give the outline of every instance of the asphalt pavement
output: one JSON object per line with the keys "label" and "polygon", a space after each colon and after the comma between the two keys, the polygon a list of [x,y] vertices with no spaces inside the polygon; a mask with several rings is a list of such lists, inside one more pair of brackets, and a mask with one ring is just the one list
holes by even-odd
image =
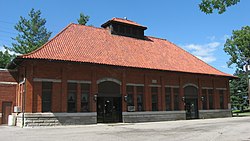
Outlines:
{"label": "asphalt pavement", "polygon": [[16,127],[0,126],[0,141],[250,141],[250,117],[235,117],[231,118],[204,119],[196,120],[185,120],[175,121],[159,122],[141,123],[129,124],[125,123],[109,124],[85,125],[77,126],[69,126],[47,127],[24,128]]}

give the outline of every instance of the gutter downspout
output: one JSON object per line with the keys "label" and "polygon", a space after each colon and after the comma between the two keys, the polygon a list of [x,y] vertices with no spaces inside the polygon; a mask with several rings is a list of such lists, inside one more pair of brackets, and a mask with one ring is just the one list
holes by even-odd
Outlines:
{"label": "gutter downspout", "polygon": [[24,89],[22,103],[23,101],[22,106],[22,129],[24,126],[24,120],[25,116],[24,118],[25,109],[26,95],[27,86],[26,79],[26,69],[24,66],[24,75],[25,73],[24,80]]}
{"label": "gutter downspout", "polygon": [[24,125],[24,119],[25,105],[26,90],[26,68],[25,71],[25,78],[24,76],[23,81],[19,82],[19,86],[23,84],[24,84],[23,88],[24,87],[22,94],[21,92],[22,96],[22,126],[21,126],[23,129]]}

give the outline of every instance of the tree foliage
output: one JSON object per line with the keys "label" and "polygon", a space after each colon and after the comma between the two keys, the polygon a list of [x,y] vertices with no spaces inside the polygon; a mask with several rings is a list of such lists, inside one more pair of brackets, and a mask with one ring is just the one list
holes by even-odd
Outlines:
{"label": "tree foliage", "polygon": [[25,54],[30,52],[36,49],[41,46],[45,43],[47,42],[51,35],[51,32],[47,31],[46,26],[45,28],[46,20],[43,18],[41,18],[41,12],[40,10],[36,11],[33,8],[28,15],[29,17],[27,20],[26,18],[21,16],[19,22],[13,27],[19,32],[18,34],[15,38],[11,38],[17,42],[13,43],[12,42],[12,47],[6,47],[5,45],[5,48],[16,53],[21,54]]}
{"label": "tree foliage", "polygon": [[239,0],[202,0],[202,1],[199,5],[201,11],[207,14],[210,14],[214,12],[214,10],[217,10],[219,14],[221,14],[225,12],[227,7],[229,7],[235,5],[239,2],[241,1]]}
{"label": "tree foliage", "polygon": [[248,94],[248,78],[247,74],[242,72],[238,72],[237,77],[238,75],[238,79],[231,80],[230,83],[230,89],[231,97],[230,95],[232,107],[237,107],[235,108],[240,109],[242,108],[243,110],[243,106],[246,106],[247,105],[246,101],[246,97]]}
{"label": "tree foliage", "polygon": [[86,25],[86,24],[89,20],[90,17],[87,15],[86,16],[82,13],[80,13],[80,17],[81,18],[77,19],[78,23],[82,25]]}
{"label": "tree foliage", "polygon": [[228,62],[228,66],[230,66],[233,64],[235,64],[237,68],[242,70],[243,66],[250,57],[250,28],[249,26],[245,26],[244,28],[243,26],[241,30],[234,30],[231,37],[230,38],[226,40],[226,42],[224,46],[224,50],[229,56],[230,54],[230,58]]}
{"label": "tree foliage", "polygon": [[6,67],[10,61],[14,58],[14,55],[8,54],[10,53],[6,50],[7,51],[2,52],[4,51],[0,51],[0,68],[6,68]]}
{"label": "tree foliage", "polygon": [[232,106],[237,108],[239,109],[243,109],[244,105],[246,102],[245,98],[248,94],[248,77],[247,72],[243,72],[243,66],[247,64],[250,57],[250,27],[248,26],[244,26],[246,27],[243,27],[239,30],[234,30],[231,37],[230,38],[226,40],[226,42],[224,46],[224,50],[230,57],[228,62],[228,66],[230,66],[234,64],[236,65],[236,74],[234,74],[240,78],[238,79],[233,80],[230,82],[231,98]]}

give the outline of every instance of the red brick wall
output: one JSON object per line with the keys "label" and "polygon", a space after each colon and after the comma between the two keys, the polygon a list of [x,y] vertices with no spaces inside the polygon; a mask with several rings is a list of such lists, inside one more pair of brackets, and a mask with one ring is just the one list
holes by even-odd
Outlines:
{"label": "red brick wall", "polygon": [[[13,113],[13,108],[16,104],[16,94],[17,90],[16,79],[17,74],[16,71],[14,71],[0,70],[0,113],[4,112],[2,110],[2,103],[5,102],[12,102],[12,111]],[[0,117],[0,124],[2,124],[2,117]]]}
{"label": "red brick wall", "polygon": [[[67,80],[83,80],[92,82],[91,87],[90,101],[90,105],[91,111],[96,111],[96,104],[93,99],[94,95],[98,92],[98,85],[96,84],[97,80],[108,77],[109,78],[113,78],[118,80],[123,83],[120,88],[122,96],[126,96],[126,85],[123,85],[128,83],[143,84],[146,86],[151,85],[159,85],[164,87],[159,87],[158,104],[158,110],[165,110],[165,85],[174,86],[180,86],[180,99],[184,96],[183,87],[187,84],[194,84],[200,88],[203,87],[227,88],[227,94],[225,99],[228,99],[228,82],[228,78],[215,76],[211,76],[198,74],[194,74],[171,72],[156,71],[152,70],[126,68],[109,66],[101,65],[85,64],[62,62],[53,62],[33,61],[33,66],[28,62],[25,63],[30,66],[27,68],[27,72],[32,74],[27,75],[31,78],[27,79],[30,81],[28,86],[33,88],[28,88],[27,95],[28,102],[26,105],[27,112],[41,112],[41,84],[37,82],[33,83],[32,78],[57,79],[62,81],[53,83],[52,106],[52,112],[67,112]],[[144,87],[144,107],[146,111],[150,111],[152,107],[151,104],[151,94],[150,87]],[[215,105],[217,109],[219,105],[219,100],[217,96],[217,91],[215,91]],[[126,111],[126,104],[123,100],[123,111]],[[180,104],[180,109],[184,110],[183,102],[179,102]],[[199,97],[200,99],[201,93],[201,89],[199,89]],[[201,103],[199,99],[199,108],[201,108]],[[152,83],[152,80],[156,80],[156,83]],[[78,107],[79,110],[79,104]]]}
{"label": "red brick wall", "polygon": [[33,89],[34,93],[32,94],[34,95],[33,100],[33,112],[41,112],[42,108],[41,105],[42,107],[42,82],[34,82],[33,85],[34,83]]}
{"label": "red brick wall", "polygon": [[53,83],[52,98],[52,112],[60,112],[61,110],[61,104],[62,106],[61,101],[61,84],[59,83]]}

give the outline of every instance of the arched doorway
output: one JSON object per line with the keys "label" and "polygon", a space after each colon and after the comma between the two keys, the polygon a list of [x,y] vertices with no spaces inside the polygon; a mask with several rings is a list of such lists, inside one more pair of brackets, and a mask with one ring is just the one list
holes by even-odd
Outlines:
{"label": "arched doorway", "polygon": [[185,104],[186,118],[187,119],[195,119],[199,118],[198,111],[198,88],[197,86],[192,84],[193,85],[188,85],[184,87]]}
{"label": "arched doorway", "polygon": [[108,79],[105,81],[98,81],[98,87],[97,106],[97,122],[100,123],[108,123],[121,122],[122,120],[122,100],[120,90],[120,84],[118,80],[112,81],[115,79]]}

